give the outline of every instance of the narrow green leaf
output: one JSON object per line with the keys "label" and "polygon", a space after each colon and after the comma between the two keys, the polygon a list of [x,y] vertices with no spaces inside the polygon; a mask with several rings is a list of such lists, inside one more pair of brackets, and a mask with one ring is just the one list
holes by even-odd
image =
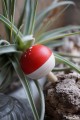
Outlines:
{"label": "narrow green leaf", "polygon": [[[6,1],[7,0],[2,0],[2,5],[3,13],[4,17],[5,17],[9,19],[7,8],[8,8],[7,3],[8,0]],[[9,28],[5,26],[5,29],[7,33],[8,41],[10,40],[10,32]]]}
{"label": "narrow green leaf", "polygon": [[28,33],[30,23],[31,13],[31,0],[27,0],[26,5],[26,11],[25,15],[26,13],[25,18],[25,22],[24,31],[24,35],[27,35]]}
{"label": "narrow green leaf", "polygon": [[8,18],[11,22],[12,19],[14,22],[14,19],[15,7],[16,0],[4,0],[5,4],[6,4],[6,8],[8,16]]}
{"label": "narrow green leaf", "polygon": [[1,69],[8,60],[6,55],[0,55],[0,71]]}
{"label": "narrow green leaf", "polygon": [[[22,42],[22,37],[23,37],[22,33],[19,31],[18,30],[9,20],[2,15],[0,13],[0,21],[2,21],[10,30],[12,28],[13,33],[16,35],[17,35],[17,37],[16,41],[19,47],[19,49],[23,49],[24,45],[23,40]],[[18,32],[18,36],[17,34]]]}
{"label": "narrow green leaf", "polygon": [[17,50],[17,46],[15,45],[7,45],[3,46],[0,46],[0,55],[4,54],[13,53],[17,53],[21,52]]}
{"label": "narrow green leaf", "polygon": [[45,36],[45,39],[43,39],[38,42],[35,43],[40,43],[41,44],[49,42],[55,40],[59,40],[57,39],[63,38],[68,36],[77,35],[75,34],[80,34],[80,31],[72,33],[64,33],[56,35],[52,35],[46,38]]}
{"label": "narrow green leaf", "polygon": [[19,78],[25,90],[25,91],[28,96],[28,100],[30,104],[34,117],[35,120],[39,120],[39,117],[36,109],[32,95],[30,87],[29,82],[26,78],[26,77],[22,71],[18,60],[16,57],[14,57],[12,58],[11,56],[10,60]]}
{"label": "narrow green leaf", "polygon": [[11,66],[8,67],[10,68],[7,75],[6,76],[6,80],[5,78],[0,87],[0,92],[2,92],[6,91],[6,89],[10,84],[12,81],[13,69],[12,71]]}
{"label": "narrow green leaf", "polygon": [[38,0],[27,0],[26,9],[26,13],[25,22],[24,31],[24,35],[26,35],[33,34],[35,21],[36,12],[37,4]]}
{"label": "narrow green leaf", "polygon": [[[2,21],[7,27],[11,29],[11,26],[13,26],[13,31],[16,35],[18,31],[18,29],[13,25],[12,24],[7,18],[6,18],[2,15],[0,13],[0,21]],[[18,35],[19,39],[21,39],[22,35],[19,31],[19,37]]]}
{"label": "narrow green leaf", "polygon": [[7,7],[7,5],[6,0],[2,0],[2,5],[3,13],[6,18],[8,18]]}
{"label": "narrow green leaf", "polygon": [[[3,68],[2,70],[1,68],[0,75],[0,86],[6,78],[7,74],[9,73],[9,69],[10,69],[7,63]],[[5,66],[5,70],[4,68]]]}
{"label": "narrow green leaf", "polygon": [[[14,22],[14,18],[15,4],[15,0],[2,0],[3,6],[3,13],[4,17],[8,18],[8,20],[10,20],[13,24]],[[8,37],[8,40],[11,41],[12,37],[11,39],[12,35],[11,37],[12,31],[12,29],[9,29],[9,28],[5,26]]]}
{"label": "narrow green leaf", "polygon": [[[14,24],[14,18],[15,12],[16,0],[11,0],[11,13],[10,17],[12,17],[12,20]],[[10,12],[10,9],[9,10]]]}
{"label": "narrow green leaf", "polygon": [[11,1],[13,0],[7,0],[6,4],[7,2],[7,10],[8,14],[8,18],[11,22]]}
{"label": "narrow green leaf", "polygon": [[54,47],[58,47],[64,45],[65,41],[64,40],[60,41],[62,40],[56,40],[58,41],[54,40],[54,41],[51,41],[43,44],[53,49]]}
{"label": "narrow green leaf", "polygon": [[69,53],[64,53],[66,52],[62,53],[64,52],[55,52],[58,54],[64,57],[72,58],[76,58],[80,59],[80,56],[78,55],[73,55]]}
{"label": "narrow green leaf", "polygon": [[[39,42],[43,41],[47,42],[46,41],[48,42],[50,38],[52,40],[56,39],[56,35],[58,37],[59,36],[63,36],[61,35],[62,33],[65,37],[65,34],[63,33],[69,34],[71,33],[65,33],[70,31],[73,30],[79,30],[80,28],[80,26],[67,26],[63,27],[52,30],[49,31],[44,33],[40,36],[39,35],[36,42],[41,41]],[[73,32],[72,34],[74,34]]]}
{"label": "narrow green leaf", "polygon": [[[11,26],[13,26],[13,30],[14,34],[17,34],[18,30],[14,25],[12,25],[12,24],[7,18],[0,14],[0,21],[2,21],[10,30],[11,28]],[[20,31],[18,37],[20,40],[22,36],[21,32]]]}
{"label": "narrow green leaf", "polygon": [[32,33],[33,35],[35,23],[36,12],[37,8],[38,0],[34,0],[33,12],[32,13],[31,19],[32,25],[30,23],[31,27],[30,34]]}
{"label": "narrow green leaf", "polygon": [[69,67],[65,67],[61,68],[55,68],[51,71],[56,72],[67,71],[71,70],[71,68]]}
{"label": "narrow green leaf", "polygon": [[43,20],[49,15],[50,11],[58,7],[69,4],[73,5],[75,4],[71,1],[62,1],[64,2],[60,1],[62,2],[58,2],[54,3],[56,2],[51,3],[51,5],[45,9],[46,10],[39,12],[41,13],[37,16],[36,20],[36,24],[35,29],[37,31],[39,27],[40,23],[42,23]]}
{"label": "narrow green leaf", "polygon": [[52,27],[53,25],[54,27],[55,21],[57,21],[60,16],[66,11],[66,8],[67,10],[70,5],[68,5],[61,10],[59,11],[61,12],[59,12],[48,19],[46,18],[47,20],[44,25],[44,22],[42,22],[37,31],[35,29],[35,35],[36,39],[42,34],[46,31],[48,31],[48,29]]}
{"label": "narrow green leaf", "polygon": [[41,109],[40,116],[40,120],[44,120],[45,110],[45,104],[44,95],[42,90],[37,80],[34,81],[34,82],[39,92],[41,104],[41,108],[40,111]]}
{"label": "narrow green leaf", "polygon": [[10,61],[6,61],[8,62],[5,62],[3,66],[2,65],[1,70],[4,69],[6,69],[4,68],[10,64]]}
{"label": "narrow green leaf", "polygon": [[25,13],[27,0],[25,0],[23,9],[21,15],[20,13],[20,18],[19,18],[17,27],[19,30],[20,26],[22,26]]}
{"label": "narrow green leaf", "polygon": [[80,72],[80,68],[79,68],[73,63],[63,57],[62,57],[59,55],[55,53],[54,52],[55,57],[58,61],[67,65],[72,69],[78,72],[79,74]]}
{"label": "narrow green leaf", "polygon": [[17,0],[8,0],[11,1],[9,6],[9,10],[10,16],[9,14],[10,20],[12,24],[10,31],[10,43],[14,42],[11,40],[14,40],[13,27],[14,21],[15,11],[15,7],[16,3],[15,5],[16,1]]}

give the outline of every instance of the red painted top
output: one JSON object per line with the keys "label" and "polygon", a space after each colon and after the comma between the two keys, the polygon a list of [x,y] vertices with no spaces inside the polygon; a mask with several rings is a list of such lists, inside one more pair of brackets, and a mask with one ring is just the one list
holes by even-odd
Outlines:
{"label": "red painted top", "polygon": [[35,45],[31,47],[22,54],[20,61],[21,67],[23,71],[25,74],[29,74],[33,72],[43,65],[49,58],[51,56],[52,52],[49,48],[43,45]]}

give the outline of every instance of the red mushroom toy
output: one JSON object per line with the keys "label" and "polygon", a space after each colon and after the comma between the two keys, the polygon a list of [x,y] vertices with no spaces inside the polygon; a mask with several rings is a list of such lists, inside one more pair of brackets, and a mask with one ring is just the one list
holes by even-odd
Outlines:
{"label": "red mushroom toy", "polygon": [[34,79],[38,79],[43,77],[47,75],[48,75],[48,77],[51,81],[55,82],[53,81],[57,81],[56,75],[55,77],[53,74],[54,73],[49,72],[54,68],[55,64],[55,58],[51,50],[47,47],[43,45],[35,45],[31,47],[25,51],[22,55],[20,59],[20,64],[23,71],[29,78]]}

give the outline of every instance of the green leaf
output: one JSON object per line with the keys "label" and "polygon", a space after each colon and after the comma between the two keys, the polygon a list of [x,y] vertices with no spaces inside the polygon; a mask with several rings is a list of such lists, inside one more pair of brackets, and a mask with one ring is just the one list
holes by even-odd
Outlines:
{"label": "green leaf", "polygon": [[28,100],[30,104],[32,112],[33,112],[34,118],[35,120],[39,120],[39,117],[36,109],[32,95],[30,87],[29,82],[26,78],[26,77],[22,71],[18,60],[17,57],[13,57],[13,59],[11,56],[10,60],[19,78],[24,88],[26,93],[28,96]]}
{"label": "green leaf", "polygon": [[0,46],[0,55],[4,54],[13,53],[18,53],[21,52],[16,49],[18,47],[15,45],[3,45],[5,46]]}
{"label": "green leaf", "polygon": [[[2,15],[0,13],[0,21],[2,21],[9,29],[13,29],[12,30],[15,35],[17,35],[17,37],[16,41],[20,49],[23,49],[24,43],[23,45],[22,38],[23,36],[20,31],[18,31],[18,29],[6,18]],[[18,33],[18,36],[17,34]]]}
{"label": "green leaf", "polygon": [[24,31],[24,35],[26,35],[33,34],[35,21],[36,12],[37,4],[38,0],[27,0],[26,9],[26,13],[25,22]]}
{"label": "green leaf", "polygon": [[55,9],[61,6],[69,4],[73,5],[75,4],[71,1],[62,1],[64,2],[60,1],[62,2],[52,2],[50,6],[48,7],[43,11],[42,10],[38,16],[37,15],[36,21],[35,30],[37,31],[39,27],[39,26],[45,18],[49,15],[50,11]]}
{"label": "green leaf", "polygon": [[35,37],[34,39],[33,35],[28,35],[23,37],[23,42],[25,43],[24,48],[25,49],[29,48],[30,47],[34,44],[35,40]]}
{"label": "green leaf", "polygon": [[55,57],[58,61],[67,65],[72,69],[78,72],[79,74],[80,72],[80,68],[79,68],[73,63],[63,57],[62,57],[59,55],[55,53],[54,52]]}
{"label": "green leaf", "polygon": [[8,18],[7,5],[7,4],[6,0],[2,0],[2,5],[3,13],[6,18]]}
{"label": "green leaf", "polygon": [[60,41],[62,40],[58,40],[56,41],[57,40],[51,41],[50,41],[46,43],[43,44],[53,49],[54,47],[58,47],[64,45],[65,41],[64,40]]}
{"label": "green leaf", "polygon": [[[8,8],[7,3],[8,0],[6,1],[7,0],[2,0],[2,6],[4,18],[5,17],[9,19],[7,8]],[[5,25],[5,29],[7,33],[8,41],[10,40],[10,32],[9,27],[8,29]]]}
{"label": "green leaf", "polygon": [[[12,24],[13,26],[14,22],[15,10],[15,4],[16,6],[15,2],[16,4],[16,0],[9,0],[8,5],[9,3],[9,8],[8,6],[9,12],[9,17]],[[11,27],[10,32],[10,36],[9,34],[10,37],[9,38],[11,43],[13,39],[14,40],[13,27],[12,25]]]}
{"label": "green leaf", "polygon": [[11,17],[14,24],[14,18],[15,12],[16,0],[8,0],[12,2],[11,3],[10,8],[12,8],[8,10],[11,11],[10,15],[10,19]]}
{"label": "green leaf", "polygon": [[8,60],[6,56],[4,55],[0,55],[0,70],[2,67],[7,61]]}
{"label": "green leaf", "polygon": [[51,71],[56,72],[66,71],[70,71],[72,69],[69,67],[65,67],[61,68],[55,68]]}
{"label": "green leaf", "polygon": [[[42,36],[38,39],[39,40],[35,42],[37,43],[43,43],[41,44],[45,43],[55,40],[66,37],[66,36],[70,36],[75,35],[80,33],[80,31],[72,33],[63,33],[65,32],[65,28],[64,27],[64,32],[61,33],[60,31],[55,32],[50,34],[50,32],[48,33],[47,31],[47,34]],[[80,27],[72,27],[73,28],[76,30],[78,28],[80,29]],[[51,30],[51,32],[52,32],[52,31]]]}
{"label": "green leaf", "polygon": [[3,14],[7,13],[5,17],[7,17],[11,22],[11,18],[14,19],[15,6],[15,1],[17,0],[2,0],[3,6],[4,4],[3,10],[5,10],[5,13]]}
{"label": "green leaf", "polygon": [[37,31],[35,31],[35,35],[36,39],[42,34],[46,31],[48,31],[53,25],[54,27],[55,21],[57,21],[60,16],[67,10],[70,5],[65,6],[62,10],[61,9],[59,13],[58,11],[58,13],[53,15],[49,18],[45,18],[47,19],[45,23],[43,22],[45,21],[42,22]]}
{"label": "green leaf", "polygon": [[[0,21],[2,21],[10,30],[13,25],[13,30],[14,34],[17,34],[18,32],[18,30],[7,18],[0,14]],[[22,34],[20,31],[18,36],[20,40],[21,39],[23,35]]]}
{"label": "green leaf", "polygon": [[3,70],[1,69],[6,69],[4,68],[10,64],[10,61],[6,61],[2,66],[0,69]]}
{"label": "green leaf", "polygon": [[51,39],[56,36],[59,35],[61,35],[63,33],[68,32],[72,30],[76,30],[80,29],[80,26],[74,26],[70,25],[72,26],[67,26],[59,28],[52,30],[49,31],[42,34],[43,35],[38,36],[36,43],[38,41],[45,41],[43,40],[47,41],[46,40],[51,38]]}
{"label": "green leaf", "polygon": [[10,69],[9,70],[7,76],[6,74],[6,79],[3,80],[1,85],[0,88],[0,92],[2,92],[6,91],[6,89],[10,84],[12,82],[13,70],[12,71],[11,66],[9,66]]}
{"label": "green leaf", "polygon": [[45,104],[44,95],[40,85],[39,84],[37,80],[34,80],[34,82],[39,92],[41,104],[41,107],[40,112],[41,110],[40,115],[40,120],[44,120],[45,110]]}
{"label": "green leaf", "polygon": [[80,55],[73,55],[69,53],[64,53],[66,52],[62,53],[64,52],[55,52],[58,54],[64,57],[72,58],[76,58],[80,59]]}
{"label": "green leaf", "polygon": [[[63,27],[54,29],[44,33],[38,38],[41,39],[39,38],[43,39],[41,38],[44,37],[48,35],[52,35],[50,34],[54,35],[57,35],[63,33],[68,32],[72,30],[76,30],[80,29],[80,26],[69,25],[71,26],[67,26]],[[42,37],[41,37],[41,36],[42,36]]]}
{"label": "green leaf", "polygon": [[9,73],[10,68],[8,64],[6,63],[3,68],[2,70],[1,68],[0,77],[0,86],[6,78],[8,73]]}
{"label": "green leaf", "polygon": [[[4,17],[8,18],[12,23],[14,23],[14,19],[15,7],[15,1],[17,0],[9,0],[5,1],[7,0],[2,0],[2,2],[3,8],[2,6],[3,10],[3,13]],[[11,37],[12,31],[10,29],[5,26],[8,37],[8,41],[10,41],[12,36]]]}
{"label": "green leaf", "polygon": [[27,35],[28,33],[29,28],[30,24],[31,12],[31,0],[27,0],[26,5],[26,9],[25,18],[25,22],[24,31],[24,35]]}
{"label": "green leaf", "polygon": [[22,26],[25,13],[26,6],[27,0],[25,0],[23,9],[20,15],[20,18],[19,18],[17,27],[19,30],[20,26]]}

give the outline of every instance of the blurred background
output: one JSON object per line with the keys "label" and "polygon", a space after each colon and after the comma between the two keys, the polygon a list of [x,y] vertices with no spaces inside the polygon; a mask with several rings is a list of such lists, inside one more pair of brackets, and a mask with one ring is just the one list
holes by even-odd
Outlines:
{"label": "blurred background", "polygon": [[[66,12],[62,12],[64,13],[60,15],[58,19],[54,23],[52,27],[55,28],[55,27],[59,27],[72,24],[72,25],[76,25],[80,24],[80,0],[71,0],[75,2],[75,6],[70,5],[65,11]],[[16,13],[15,18],[16,24],[18,20],[21,12],[23,8],[24,2],[24,0],[16,0],[17,4],[16,9]],[[38,10],[37,11],[39,12],[43,9],[50,5],[53,0],[39,0]],[[2,28],[2,23],[0,23],[0,35],[4,37],[2,38],[5,38],[4,34],[5,36],[5,31],[3,27]],[[48,17],[52,17],[51,16],[57,15],[57,13],[61,12],[59,11],[63,9],[63,7],[60,8],[56,9],[55,11],[50,14],[52,15]],[[0,14],[2,12],[1,7],[1,0],[0,3]],[[63,0],[58,0],[61,1]]]}

